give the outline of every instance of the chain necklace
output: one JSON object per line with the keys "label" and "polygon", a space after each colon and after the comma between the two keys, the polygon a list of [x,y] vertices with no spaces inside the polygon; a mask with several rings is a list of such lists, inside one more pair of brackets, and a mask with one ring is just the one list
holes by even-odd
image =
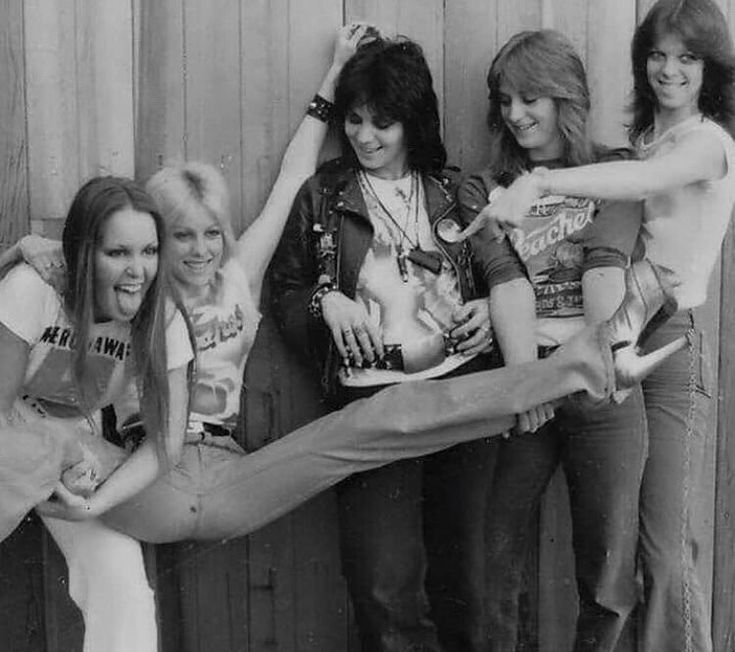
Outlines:
{"label": "chain necklace", "polygon": [[[416,172],[411,173],[410,191],[407,197],[400,189],[396,189],[396,193],[403,199],[407,206],[404,226],[399,222],[381,200],[364,169],[358,176],[361,187],[375,201],[382,212],[396,228],[400,236],[398,242],[394,242],[399,273],[403,282],[407,283],[409,279],[407,260],[436,274],[440,273],[442,261],[439,252],[421,250],[419,239],[419,197],[418,176]],[[415,236],[415,242],[408,233],[411,212],[413,212],[413,220]]]}

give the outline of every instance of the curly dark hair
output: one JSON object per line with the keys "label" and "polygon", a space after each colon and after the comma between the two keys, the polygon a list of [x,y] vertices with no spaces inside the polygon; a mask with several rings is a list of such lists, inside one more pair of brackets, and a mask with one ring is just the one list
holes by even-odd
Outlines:
{"label": "curly dark hair", "polygon": [[521,93],[536,97],[548,97],[554,100],[558,113],[557,124],[563,143],[562,161],[565,167],[588,164],[594,159],[594,149],[587,133],[587,120],[590,107],[590,99],[584,66],[572,43],[559,31],[544,29],[517,33],[504,44],[492,61],[487,77],[490,101],[487,122],[492,137],[490,160],[491,167],[497,171],[499,184],[507,185],[531,166],[527,151],[520,146],[506,125],[501,112],[500,86],[506,83]]}
{"label": "curly dark hair", "polygon": [[703,81],[699,99],[699,110],[735,136],[735,55],[727,21],[717,5],[710,0],[657,0],[635,32],[631,50],[634,84],[632,107],[633,119],[630,129],[630,137],[633,142],[652,125],[657,102],[656,96],[648,81],[647,62],[649,54],[659,37],[666,34],[674,34],[680,37],[686,47],[704,62]]}
{"label": "curly dark hair", "polygon": [[395,39],[378,38],[360,47],[355,54],[345,65],[338,79],[335,94],[335,121],[339,126],[343,155],[354,164],[359,164],[342,127],[349,112],[355,107],[366,106],[374,114],[384,119],[401,123],[404,129],[407,147],[407,162],[410,167],[423,173],[440,171],[446,163],[446,151],[441,140],[438,101],[433,88],[432,77],[421,47],[403,36]]}

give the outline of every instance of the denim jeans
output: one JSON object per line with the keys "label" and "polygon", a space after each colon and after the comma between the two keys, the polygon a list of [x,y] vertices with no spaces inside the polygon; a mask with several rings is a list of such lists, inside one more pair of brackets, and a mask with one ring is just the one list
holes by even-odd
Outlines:
{"label": "denim jeans", "polygon": [[646,343],[646,349],[656,348],[695,327],[688,347],[671,357],[643,382],[649,434],[649,454],[643,477],[641,496],[641,531],[640,552],[644,583],[645,604],[640,625],[640,652],[712,652],[710,615],[704,593],[696,573],[698,551],[703,549],[703,532],[692,523],[692,497],[703,480],[704,455],[708,440],[714,433],[707,431],[706,422],[710,407],[710,361],[705,344],[689,312],[680,312],[657,330]]}
{"label": "denim jeans", "polygon": [[638,494],[646,452],[646,428],[641,389],[637,386],[623,403],[591,411],[574,409],[564,405],[558,408],[554,419],[537,432],[514,435],[500,444],[488,512],[487,585],[488,649],[492,652],[511,652],[515,651],[519,620],[518,603],[532,527],[542,495],[557,467],[562,464],[568,484],[572,521],[576,576],[580,607],[574,651],[613,651],[627,618],[638,601],[636,578],[636,552],[638,536]]}
{"label": "denim jeans", "polygon": [[[426,652],[480,652],[482,648],[484,525],[489,480],[496,443],[486,439],[461,444],[426,457],[400,461],[378,469],[357,474],[340,483],[337,488],[342,566],[352,600],[363,649],[367,652],[400,652],[411,650]],[[345,403],[376,393],[380,388],[343,389],[339,398]],[[489,362],[483,357],[470,361],[446,377],[458,376],[484,368]]]}
{"label": "denim jeans", "polygon": [[[202,437],[200,443],[188,442],[180,463],[170,472],[123,504],[105,513],[101,520],[140,540],[155,542],[177,541],[185,538],[220,539],[245,535],[285,514],[323,490],[358,472],[373,469],[399,460],[428,455],[460,443],[496,435],[513,427],[514,415],[540,403],[580,392],[594,401],[605,401],[612,389],[611,352],[605,335],[588,329],[548,359],[517,366],[474,373],[446,380],[411,382],[388,388],[367,399],[354,401],[342,409],[314,421],[250,454],[223,449],[222,457],[211,463],[208,449],[222,448]],[[53,432],[36,433],[32,427],[12,425],[0,427],[0,482],[6,489],[0,493],[0,533],[10,533],[28,509],[48,497],[71,458],[66,441],[57,442]]]}

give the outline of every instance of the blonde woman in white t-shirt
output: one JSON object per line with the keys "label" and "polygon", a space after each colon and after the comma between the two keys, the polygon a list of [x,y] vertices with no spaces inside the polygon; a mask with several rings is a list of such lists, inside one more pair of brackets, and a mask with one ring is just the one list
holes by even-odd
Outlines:
{"label": "blonde woman in white t-shirt", "polygon": [[[641,542],[646,604],[642,627],[643,650],[677,650],[707,652],[712,648],[707,602],[696,577],[695,556],[705,537],[692,521],[690,500],[698,485],[708,434],[703,427],[710,404],[708,381],[702,339],[691,309],[705,302],[708,284],[735,202],[735,58],[725,18],[712,0],[658,0],[636,31],[631,49],[635,85],[631,136],[640,160],[532,172],[518,179],[499,199],[486,207],[465,233],[489,226],[501,238],[504,227],[519,225],[532,201],[549,194],[644,200],[644,221],[640,233],[647,259],[660,269],[672,270],[675,284],[671,293],[676,303],[667,321],[642,343],[651,350],[688,332],[688,346],[670,358],[643,383],[649,427],[649,454],[641,495]],[[634,341],[617,353],[620,372],[632,358]]]}

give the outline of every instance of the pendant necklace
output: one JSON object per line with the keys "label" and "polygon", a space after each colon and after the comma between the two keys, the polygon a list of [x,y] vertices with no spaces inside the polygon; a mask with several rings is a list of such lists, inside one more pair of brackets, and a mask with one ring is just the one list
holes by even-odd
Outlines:
{"label": "pendant necklace", "polygon": [[[375,200],[382,212],[396,228],[400,235],[399,241],[395,242],[397,262],[399,273],[403,282],[407,283],[409,279],[407,261],[411,262],[436,274],[440,273],[442,262],[439,252],[425,251],[420,248],[418,231],[419,203],[418,178],[415,172],[411,172],[411,182],[408,197],[397,188],[396,192],[407,204],[405,226],[401,225],[381,200],[365,172],[361,171],[359,178],[364,189]],[[414,242],[407,232],[412,210],[416,241]],[[410,247],[407,252],[404,243],[407,243]]]}

